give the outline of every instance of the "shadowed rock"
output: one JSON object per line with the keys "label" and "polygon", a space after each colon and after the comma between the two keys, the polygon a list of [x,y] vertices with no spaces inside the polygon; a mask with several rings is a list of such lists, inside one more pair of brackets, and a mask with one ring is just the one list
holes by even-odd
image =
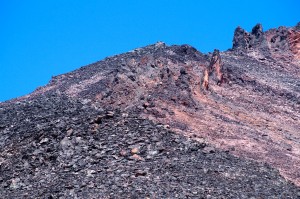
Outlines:
{"label": "shadowed rock", "polygon": [[236,28],[234,32],[233,43],[233,49],[236,50],[247,50],[249,48],[249,44],[250,36],[248,32],[247,32],[239,26],[239,27]]}
{"label": "shadowed rock", "polygon": [[256,24],[252,29],[251,33],[249,33],[240,27],[238,27],[235,29],[233,41],[233,49],[236,50],[246,51],[252,48],[260,47],[265,39],[262,25],[260,24]]}

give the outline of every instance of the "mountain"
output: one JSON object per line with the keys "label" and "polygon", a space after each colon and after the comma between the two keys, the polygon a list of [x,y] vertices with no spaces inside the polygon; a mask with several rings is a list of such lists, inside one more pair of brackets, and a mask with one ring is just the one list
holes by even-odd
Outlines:
{"label": "mountain", "polygon": [[31,94],[5,102],[0,104],[0,194],[2,198],[186,198],[300,198],[300,31],[300,22],[294,27],[281,27],[264,31],[261,24],[257,24],[249,33],[240,27],[235,29],[232,49],[222,52],[216,49],[213,53],[203,54],[190,45],[175,45],[169,46],[161,42],[108,58],[81,68],[69,73],[53,77],[49,84],[39,88]]}

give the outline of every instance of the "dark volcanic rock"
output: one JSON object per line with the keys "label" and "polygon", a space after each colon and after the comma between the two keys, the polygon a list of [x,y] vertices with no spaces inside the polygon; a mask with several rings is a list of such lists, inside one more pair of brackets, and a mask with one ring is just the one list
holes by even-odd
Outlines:
{"label": "dark volcanic rock", "polygon": [[237,27],[234,32],[233,45],[232,49],[237,52],[241,54],[252,53],[253,51],[262,55],[265,57],[272,58],[278,61],[278,57],[279,58],[287,60],[292,60],[294,59],[299,60],[300,56],[299,55],[300,48],[299,44],[300,32],[298,27],[299,23],[295,27],[291,28],[284,27],[280,27],[277,29],[271,29],[265,32],[264,32],[261,24],[255,25],[250,33],[249,33],[240,27]]}
{"label": "dark volcanic rock", "polygon": [[300,34],[299,27],[271,29],[265,32],[259,23],[249,33],[238,27],[234,35],[233,49],[223,52],[215,51],[206,55],[187,45],[178,45],[168,46],[161,42],[108,58],[81,68],[69,73],[54,77],[49,84],[28,95],[0,104],[0,198],[177,198],[299,198],[300,172],[300,112]]}
{"label": "dark volcanic rock", "polygon": [[[62,96],[40,96],[34,100],[22,101],[12,106],[2,106],[0,113],[1,129],[0,170],[0,198],[128,198],[258,198],[297,198],[300,189],[280,177],[278,172],[267,165],[237,158],[225,152],[218,151],[202,142],[196,141],[169,131],[161,125],[156,125],[151,121],[141,118],[133,111],[128,114],[120,113],[117,109],[113,115],[111,111],[98,110],[78,100],[71,100]],[[100,115],[104,115],[100,123],[95,120]]]}
{"label": "dark volcanic rock", "polygon": [[245,30],[240,27],[238,27],[235,29],[233,41],[233,49],[236,50],[246,51],[250,49],[257,48],[262,48],[260,49],[266,48],[266,39],[264,34],[262,25],[260,24],[256,24],[252,29],[251,33],[246,32]]}
{"label": "dark volcanic rock", "polygon": [[244,50],[248,48],[249,46],[249,33],[248,33],[243,29],[241,27],[237,27],[234,32],[233,43],[233,48],[234,50],[239,49]]}

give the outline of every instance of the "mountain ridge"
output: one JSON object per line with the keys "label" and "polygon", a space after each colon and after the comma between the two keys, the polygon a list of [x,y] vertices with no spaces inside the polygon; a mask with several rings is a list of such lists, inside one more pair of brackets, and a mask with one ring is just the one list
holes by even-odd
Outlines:
{"label": "mountain ridge", "polygon": [[[87,131],[101,133],[103,121],[112,126],[114,121],[115,113],[119,111],[124,115],[134,112],[134,117],[153,122],[153,124],[163,126],[165,130],[175,132],[180,136],[203,143],[208,143],[209,147],[200,147],[198,152],[207,150],[217,154],[216,150],[225,151],[235,156],[269,164],[279,170],[280,174],[298,186],[300,185],[300,123],[300,57],[299,22],[294,28],[281,27],[264,32],[261,24],[257,24],[250,33],[239,27],[235,30],[232,49],[222,52],[216,50],[212,53],[204,54],[189,45],[175,45],[169,46],[161,42],[108,58],[80,68],[72,72],[54,77],[47,86],[41,87],[29,95],[6,102],[0,104],[3,111],[31,102],[37,107],[35,100],[43,98],[42,102],[46,105],[47,99],[58,98],[73,100],[78,100],[87,116],[94,118],[89,122],[92,129]],[[10,122],[6,118],[6,122],[0,129],[2,134],[17,130],[10,126]],[[9,146],[8,138],[3,138],[2,145]],[[144,157],[140,154],[134,158],[144,162]],[[56,119],[63,120],[63,114]],[[90,107],[91,116],[86,110]],[[57,104],[65,104],[59,100]],[[22,109],[16,108],[21,114]],[[79,115],[83,122],[83,115]],[[72,128],[81,128],[79,125]],[[62,129],[66,128],[64,122]],[[61,105],[67,109],[67,105]],[[63,130],[63,134],[69,130]],[[55,106],[50,106],[55,110]]]}

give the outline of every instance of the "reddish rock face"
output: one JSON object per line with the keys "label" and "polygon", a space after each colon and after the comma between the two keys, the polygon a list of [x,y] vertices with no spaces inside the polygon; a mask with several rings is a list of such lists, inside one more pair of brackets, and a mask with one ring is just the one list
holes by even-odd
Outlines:
{"label": "reddish rock face", "polygon": [[213,80],[214,81],[219,85],[221,85],[223,81],[223,72],[221,58],[220,54],[218,50],[214,50],[213,54],[211,58],[209,66],[206,68],[203,75],[202,86],[205,90],[209,90],[208,89],[210,77],[211,75]]}
{"label": "reddish rock face", "polygon": [[300,29],[291,29],[290,31],[289,29],[288,39],[289,43],[289,47],[291,51],[294,55],[294,59],[295,59],[299,61],[300,59]]}
{"label": "reddish rock face", "polygon": [[56,93],[74,98],[78,98],[92,102],[95,107],[107,107],[124,111],[135,109],[141,116],[163,124],[177,132],[196,139],[204,139],[221,149],[229,151],[237,156],[244,157],[268,163],[279,170],[288,179],[300,186],[300,68],[299,60],[300,56],[300,34],[298,26],[291,28],[282,27],[264,32],[259,23],[248,33],[240,27],[235,30],[232,49],[224,52],[214,51],[214,53],[205,55],[188,45],[176,46],[167,46],[162,42],[109,58],[81,68],[70,73],[56,77],[46,86],[25,97],[15,100],[16,101],[47,93]]}

